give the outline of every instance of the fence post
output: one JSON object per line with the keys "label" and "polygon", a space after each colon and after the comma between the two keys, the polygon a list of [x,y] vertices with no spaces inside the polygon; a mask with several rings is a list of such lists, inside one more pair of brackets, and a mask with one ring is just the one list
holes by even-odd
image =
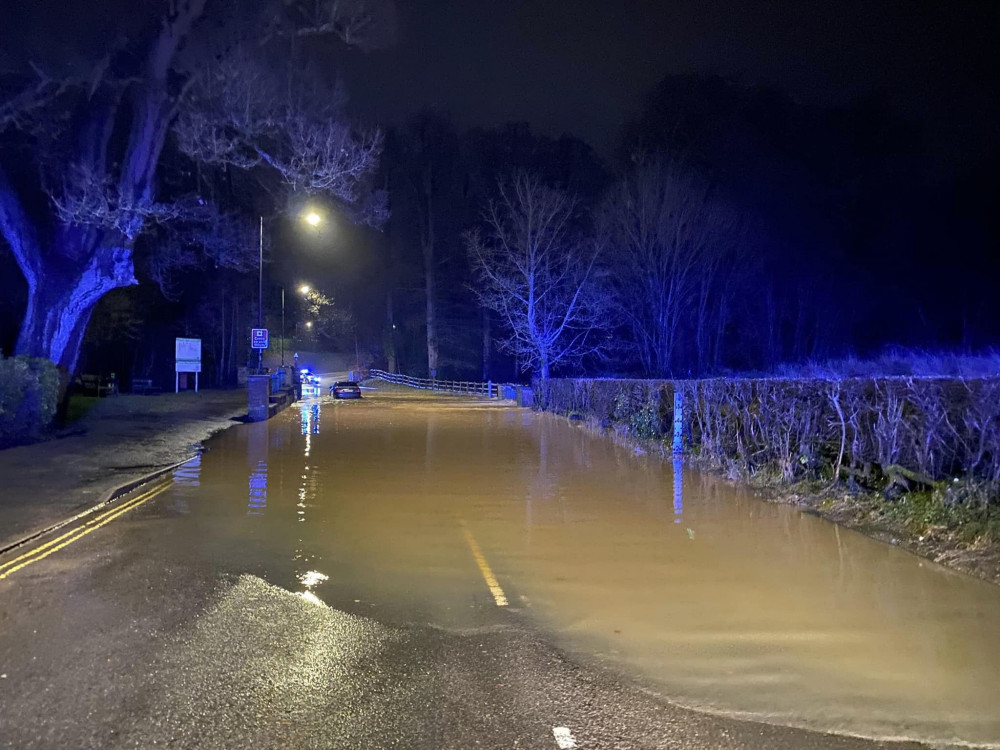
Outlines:
{"label": "fence post", "polygon": [[675,385],[673,412],[673,439],[672,450],[674,454],[679,454],[683,452],[683,396],[681,391],[677,390]]}

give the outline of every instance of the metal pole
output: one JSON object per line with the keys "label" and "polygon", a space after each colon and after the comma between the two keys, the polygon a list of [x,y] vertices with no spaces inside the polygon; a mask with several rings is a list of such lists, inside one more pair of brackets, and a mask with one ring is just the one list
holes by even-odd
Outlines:
{"label": "metal pole", "polygon": [[675,455],[683,453],[683,395],[681,391],[675,390],[674,397],[673,430],[673,441],[672,450]]}
{"label": "metal pole", "polygon": [[[262,285],[263,263],[263,217],[260,215],[259,246],[259,278],[258,311],[258,328],[262,328]],[[258,349],[258,374],[262,373],[262,349]]]}
{"label": "metal pole", "polygon": [[280,345],[281,357],[281,363],[282,369],[285,365],[284,358],[284,347],[285,325],[285,289],[282,285],[281,290],[281,341]]}

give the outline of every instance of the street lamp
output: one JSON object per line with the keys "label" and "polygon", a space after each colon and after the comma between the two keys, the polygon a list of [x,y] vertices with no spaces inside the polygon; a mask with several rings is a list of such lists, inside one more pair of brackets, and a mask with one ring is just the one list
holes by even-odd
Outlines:
{"label": "street lamp", "polygon": [[[258,329],[263,327],[262,305],[263,269],[263,217],[261,214],[259,225],[259,266],[258,311]],[[258,374],[262,374],[262,349],[258,349]]]}
{"label": "street lamp", "polygon": [[[284,368],[284,342],[286,326],[285,325],[285,287],[281,285],[281,364]],[[298,292],[303,295],[307,295],[312,289],[308,284],[303,284],[298,287]]]}
{"label": "street lamp", "polygon": [[[263,215],[259,219],[258,298],[258,328],[263,328]],[[305,223],[314,228],[318,228],[324,221],[324,216],[316,209],[308,209],[299,216]],[[281,306],[282,312],[281,335],[281,362],[284,367],[284,353],[283,349],[285,329],[285,288],[281,286]],[[258,351],[258,373],[262,372],[262,363],[263,349]],[[299,291],[304,294],[308,293],[310,289],[306,284]]]}

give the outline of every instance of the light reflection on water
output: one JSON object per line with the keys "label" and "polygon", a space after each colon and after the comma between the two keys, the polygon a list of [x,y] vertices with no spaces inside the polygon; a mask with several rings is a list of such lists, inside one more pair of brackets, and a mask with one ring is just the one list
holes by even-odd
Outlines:
{"label": "light reflection on water", "polygon": [[630,673],[681,703],[821,729],[875,735],[986,742],[1000,738],[1000,590],[783,506],[764,503],[719,481],[684,469],[681,461],[634,454],[559,418],[514,408],[457,408],[457,400],[402,399],[373,395],[359,402],[305,404],[262,425],[228,431],[206,457],[202,481],[209,469],[250,488],[250,513],[267,511],[267,525],[227,526],[227,533],[252,535],[254,543],[233,545],[274,576],[287,569],[287,578],[272,581],[336,605],[363,599],[381,607],[423,608],[429,618],[460,618],[471,600],[489,596],[456,523],[464,519],[512,602],[528,599],[532,607],[522,610],[568,648]]}
{"label": "light reflection on water", "polygon": [[200,453],[175,469],[172,474],[173,482],[179,490],[170,494],[170,504],[175,513],[184,515],[190,513],[189,499],[192,493],[200,487],[200,479],[202,464],[202,454]]}
{"label": "light reflection on water", "polygon": [[320,433],[320,404],[317,402],[302,402],[300,406],[301,424],[301,434],[307,436]]}
{"label": "light reflection on water", "polygon": [[247,461],[251,468],[247,479],[248,491],[248,515],[264,515],[267,505],[269,435],[268,422],[253,424],[248,432],[249,442],[247,453]]}
{"label": "light reflection on water", "polygon": [[248,514],[253,515],[263,515],[266,509],[267,501],[267,462],[262,460],[257,463],[256,470],[250,473],[248,483],[249,491]]}
{"label": "light reflection on water", "polygon": [[673,497],[674,519],[674,524],[680,524],[682,519],[683,511],[683,463],[682,459],[678,457],[674,457],[672,462],[673,478]]}
{"label": "light reflection on water", "polygon": [[202,455],[200,453],[173,471],[173,480],[175,484],[184,486],[199,487],[200,481]]}

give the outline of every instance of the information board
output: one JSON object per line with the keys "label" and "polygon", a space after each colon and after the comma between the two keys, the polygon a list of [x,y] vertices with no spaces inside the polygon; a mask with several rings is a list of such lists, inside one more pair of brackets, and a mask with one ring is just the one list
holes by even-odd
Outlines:
{"label": "information board", "polygon": [[268,329],[257,328],[253,328],[251,338],[251,347],[254,349],[267,349],[269,346],[269,336]]}
{"label": "information board", "polygon": [[202,343],[200,338],[185,338],[177,337],[175,341],[175,392],[179,392],[179,373],[195,373],[195,392],[198,392],[198,375],[201,371],[201,363]]}

